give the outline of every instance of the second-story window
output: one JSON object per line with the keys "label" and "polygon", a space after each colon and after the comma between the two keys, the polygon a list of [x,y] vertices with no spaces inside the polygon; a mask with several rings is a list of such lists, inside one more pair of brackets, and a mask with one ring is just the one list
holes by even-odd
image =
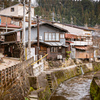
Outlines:
{"label": "second-story window", "polygon": [[14,12],[14,8],[11,8],[11,12]]}
{"label": "second-story window", "polygon": [[59,41],[60,40],[59,37],[59,33],[45,33],[45,41]]}
{"label": "second-story window", "polygon": [[64,36],[64,34],[60,34],[60,38],[62,39],[66,38]]}

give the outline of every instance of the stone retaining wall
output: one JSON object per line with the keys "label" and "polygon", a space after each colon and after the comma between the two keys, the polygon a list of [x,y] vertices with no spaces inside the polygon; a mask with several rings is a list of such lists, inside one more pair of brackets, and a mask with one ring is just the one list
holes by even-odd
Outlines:
{"label": "stone retaining wall", "polygon": [[[37,94],[38,100],[50,100],[51,95],[53,94],[55,90],[59,85],[60,83],[65,81],[66,80],[71,78],[82,74],[81,68],[81,66],[84,72],[85,73],[93,71],[94,68],[94,71],[98,71],[100,68],[100,63],[93,63],[93,68],[86,64],[71,66],[64,68],[58,69],[60,70],[51,71],[47,71],[43,72],[40,76],[38,76],[36,80],[37,80],[36,84],[38,84],[38,89],[31,92],[29,95],[34,95],[36,96]],[[25,86],[25,88],[20,87],[20,84],[19,86],[19,90],[17,87],[18,87],[16,83],[16,86],[13,90],[13,94],[14,92],[14,91],[18,91],[18,93],[16,92],[14,93],[17,94],[15,97],[18,97],[17,95],[19,94],[19,96],[19,97],[22,96],[21,94],[20,96],[20,93],[24,93],[22,92],[24,91],[27,97],[27,93],[29,89],[29,87],[26,87],[30,85],[25,85],[21,84],[23,86]],[[21,97],[22,99],[19,100],[23,100],[26,98]],[[28,79],[25,80],[29,83]],[[13,100],[18,100],[17,98]],[[15,88],[18,90],[14,90]],[[25,83],[27,82],[22,81]],[[10,91],[9,89],[8,93]],[[19,84],[21,83],[17,83]],[[34,89],[34,86],[33,87]]]}
{"label": "stone retaining wall", "polygon": [[50,77],[49,75],[49,82],[50,80],[52,81],[48,83],[48,78],[47,78],[45,73],[45,78],[43,79],[42,77],[42,81],[45,80],[46,81],[45,84],[46,88],[45,86],[44,89],[45,90],[38,92],[39,96],[38,94],[39,100],[50,100],[51,95],[53,94],[55,90],[61,82],[65,82],[64,81],[71,78],[82,74],[81,69],[82,66],[84,72],[85,73],[92,71],[86,66],[88,65],[85,64],[83,65],[79,66],[81,65],[78,65],[74,67],[70,67],[70,66],[65,69],[58,70],[53,72],[49,73]]}
{"label": "stone retaining wall", "polygon": [[91,83],[90,90],[90,92],[92,100],[100,100],[100,71],[98,71],[100,68],[100,63],[95,63],[94,66],[94,70],[99,72],[96,72]]}

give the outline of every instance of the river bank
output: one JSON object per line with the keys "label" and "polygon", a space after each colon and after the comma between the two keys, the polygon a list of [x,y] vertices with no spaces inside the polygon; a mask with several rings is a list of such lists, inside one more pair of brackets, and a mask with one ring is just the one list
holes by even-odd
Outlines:
{"label": "river bank", "polygon": [[87,73],[92,71],[96,71],[100,70],[100,64],[99,62],[96,62],[88,64],[86,63],[87,64],[75,65],[63,68],[51,70],[49,71],[45,71],[37,78],[38,82],[37,80],[38,88],[39,88],[37,92],[33,91],[31,94],[31,95],[33,94],[37,95],[38,99],[41,100],[50,100],[51,96],[55,91],[55,90],[59,85],[60,83],[64,82],[64,81],[76,76],[81,75],[82,73],[81,67],[83,69],[84,73]]}
{"label": "river bank", "polygon": [[95,73],[93,79],[91,83],[90,89],[90,93],[92,98],[92,100],[100,100],[100,71],[99,71]]}
{"label": "river bank", "polygon": [[77,76],[67,80],[60,84],[57,89],[56,89],[54,94],[53,95],[50,100],[60,100],[56,98],[60,97],[64,97],[66,99],[59,99],[62,100],[91,100],[90,93],[90,87],[89,83],[90,85],[94,74],[94,72],[89,72],[91,73],[85,73],[87,74]]}

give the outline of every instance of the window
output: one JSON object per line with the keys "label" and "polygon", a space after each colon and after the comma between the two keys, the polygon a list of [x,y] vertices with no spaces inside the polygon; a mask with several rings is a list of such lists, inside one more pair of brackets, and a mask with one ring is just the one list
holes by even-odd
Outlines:
{"label": "window", "polygon": [[59,41],[59,33],[56,33],[56,41]]}
{"label": "window", "polygon": [[14,12],[14,8],[11,8],[11,12]]}
{"label": "window", "polygon": [[56,47],[54,47],[54,52],[57,52],[58,50],[58,48]]}
{"label": "window", "polygon": [[54,51],[53,48],[52,46],[50,51],[53,52]]}
{"label": "window", "polygon": [[52,52],[57,52],[58,51],[58,47],[51,47],[50,50]]}
{"label": "window", "polygon": [[59,41],[59,33],[45,33],[45,41]]}
{"label": "window", "polygon": [[64,34],[60,34],[60,38],[62,39],[66,38],[64,36]]}
{"label": "window", "polygon": [[52,35],[53,34],[49,33],[49,41],[52,41]]}
{"label": "window", "polygon": [[48,39],[48,33],[45,33],[45,41],[49,40]]}
{"label": "window", "polygon": [[55,33],[52,33],[52,40],[55,41]]}

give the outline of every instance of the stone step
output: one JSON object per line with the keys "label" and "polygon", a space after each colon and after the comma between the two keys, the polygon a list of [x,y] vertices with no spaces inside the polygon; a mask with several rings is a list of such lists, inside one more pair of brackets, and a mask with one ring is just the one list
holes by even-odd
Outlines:
{"label": "stone step", "polygon": [[48,80],[48,82],[51,82],[51,80]]}
{"label": "stone step", "polygon": [[33,95],[29,95],[30,100],[38,100],[38,95],[36,94],[31,94]]}
{"label": "stone step", "polygon": [[39,99],[30,98],[30,100],[37,100]]}
{"label": "stone step", "polygon": [[52,82],[48,82],[48,84],[52,84]]}

